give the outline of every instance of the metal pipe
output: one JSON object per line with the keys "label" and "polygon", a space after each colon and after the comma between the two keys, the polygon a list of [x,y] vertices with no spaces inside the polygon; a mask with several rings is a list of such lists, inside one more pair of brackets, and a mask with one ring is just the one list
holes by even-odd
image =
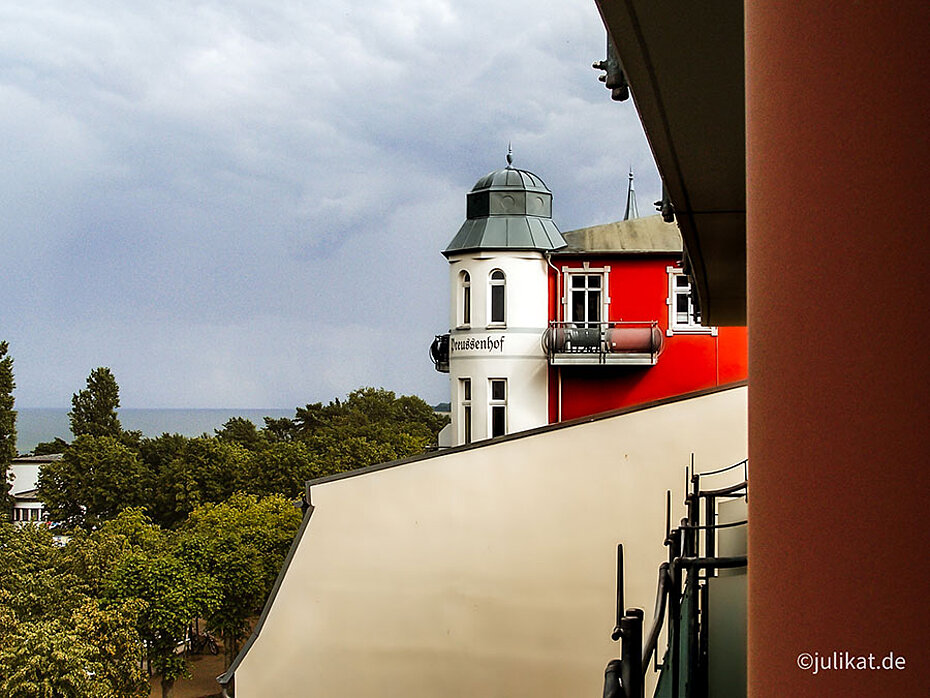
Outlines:
{"label": "metal pipe", "polygon": [[666,562],[660,565],[654,614],[650,630],[643,645],[642,662],[642,668],[644,675],[648,670],[650,660],[657,647],[658,640],[664,621],[668,592],[670,584],[668,571],[670,564]]}
{"label": "metal pipe", "polygon": [[641,659],[642,647],[643,613],[642,609],[636,608],[629,608],[621,622],[621,632],[623,640],[621,651],[621,681],[626,698],[644,698],[644,683]]}
{"label": "metal pipe", "polygon": [[705,477],[725,472],[747,464],[748,458],[741,461],[731,465],[715,470],[702,472],[697,475],[700,477]]}
{"label": "metal pipe", "polygon": [[705,523],[706,527],[705,534],[705,555],[708,557],[715,557],[716,546],[715,543],[716,533],[715,529],[716,519],[716,498],[712,495],[705,498]]}
{"label": "metal pipe", "polygon": [[712,496],[714,497],[732,494],[742,489],[746,489],[749,484],[745,481],[730,486],[714,490],[701,491],[697,496],[704,497]]}
{"label": "metal pipe", "polygon": [[611,639],[616,642],[620,639],[622,632],[622,622],[624,615],[624,600],[623,577],[623,548],[622,544],[618,544],[617,549],[617,556],[616,579],[617,586],[616,591],[616,624],[611,634]]}

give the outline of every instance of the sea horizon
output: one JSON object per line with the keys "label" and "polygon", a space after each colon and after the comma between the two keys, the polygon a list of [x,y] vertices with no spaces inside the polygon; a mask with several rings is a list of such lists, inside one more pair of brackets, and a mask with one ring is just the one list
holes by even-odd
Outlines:
{"label": "sea horizon", "polygon": [[[195,437],[204,434],[213,435],[229,418],[240,417],[248,419],[260,427],[264,425],[264,417],[280,418],[294,416],[296,408],[119,408],[118,415],[124,429],[142,432],[143,436],[153,438],[166,433]],[[71,407],[26,407],[16,408],[17,452],[22,455],[31,453],[38,443],[52,441],[57,437],[69,442],[73,439],[70,429],[68,415]]]}

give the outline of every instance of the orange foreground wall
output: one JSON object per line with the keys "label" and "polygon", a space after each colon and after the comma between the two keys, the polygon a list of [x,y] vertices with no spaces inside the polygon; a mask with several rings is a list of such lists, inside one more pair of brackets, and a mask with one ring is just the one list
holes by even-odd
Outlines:
{"label": "orange foreground wall", "polygon": [[[779,3],[750,0],[746,4],[750,423],[751,486],[749,675],[751,696],[918,696],[930,691],[928,521],[930,490],[930,372],[926,285],[930,236],[926,225],[928,96],[927,77],[930,17],[926,0],[848,3],[827,2]],[[831,660],[833,651],[880,660],[890,653],[904,658],[904,669],[846,669],[817,671],[798,668],[817,653]]]}

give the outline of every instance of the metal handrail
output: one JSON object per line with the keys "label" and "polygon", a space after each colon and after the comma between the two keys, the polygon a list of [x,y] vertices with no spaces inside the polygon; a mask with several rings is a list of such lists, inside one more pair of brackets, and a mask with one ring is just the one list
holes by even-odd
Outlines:
{"label": "metal handrail", "polygon": [[693,474],[698,478],[719,474],[740,467],[744,467],[748,464],[748,459],[743,459],[743,460],[734,464],[715,470],[697,473]]}
{"label": "metal handrail", "polygon": [[697,497],[701,497],[705,498],[732,495],[742,490],[746,490],[748,486],[747,480],[733,485],[715,490],[701,490],[695,493]]}
{"label": "metal handrail", "polygon": [[745,525],[749,524],[747,519],[742,521],[730,522],[719,524],[707,524],[703,525],[681,524],[680,528],[691,530],[714,530],[722,528],[727,528]]}

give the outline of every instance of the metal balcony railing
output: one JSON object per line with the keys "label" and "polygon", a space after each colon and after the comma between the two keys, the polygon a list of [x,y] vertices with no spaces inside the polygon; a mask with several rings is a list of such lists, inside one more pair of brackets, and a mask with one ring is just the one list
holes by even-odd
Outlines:
{"label": "metal balcony railing", "polygon": [[[666,535],[664,543],[669,549],[668,560],[659,567],[657,594],[651,627],[646,631],[643,610],[636,608],[624,608],[623,547],[618,545],[616,624],[611,636],[614,641],[621,640],[621,658],[610,661],[605,671],[604,698],[644,698],[646,677],[655,658],[655,669],[660,671],[654,694],[655,698],[711,698],[718,687],[710,678],[710,656],[734,655],[733,647],[725,647],[720,633],[715,634],[708,621],[711,610],[711,588],[719,579],[722,570],[745,570],[747,565],[745,551],[741,554],[721,555],[718,551],[718,538],[727,532],[745,528],[747,521],[741,520],[723,523],[718,520],[718,506],[722,500],[747,499],[748,462],[744,460],[726,468],[702,473],[689,472],[689,492],[686,497],[687,515],[676,529],[671,527],[671,492],[666,493]],[[667,648],[660,666],[658,662],[659,637],[667,617]],[[722,476],[731,481],[730,485],[708,489],[705,480],[711,476]],[[745,687],[733,684],[729,695],[745,695]],[[740,602],[738,596],[730,598],[730,603],[745,603],[745,595]]]}
{"label": "metal balcony railing", "polygon": [[543,335],[542,344],[551,365],[655,365],[663,348],[664,336],[656,321],[630,321],[585,323],[552,321]]}

